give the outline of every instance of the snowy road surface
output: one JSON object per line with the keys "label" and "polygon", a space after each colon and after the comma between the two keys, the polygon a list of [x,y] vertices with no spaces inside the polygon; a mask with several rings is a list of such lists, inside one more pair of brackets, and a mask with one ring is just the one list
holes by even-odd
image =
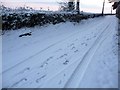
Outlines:
{"label": "snowy road surface", "polygon": [[[29,87],[36,88],[88,88],[86,87],[93,88],[114,88],[118,87],[118,56],[117,49],[118,51],[117,44],[117,35],[116,37],[118,26],[118,21],[116,17],[114,16],[105,16],[107,17],[102,17],[86,20],[81,21],[79,24],[75,24],[68,22],[55,25],[51,25],[42,27],[29,28],[25,28],[18,30],[6,32],[4,36],[3,34],[3,88],[11,87],[14,88],[31,88]],[[19,37],[19,35],[26,32],[30,32],[31,31],[33,36]]]}

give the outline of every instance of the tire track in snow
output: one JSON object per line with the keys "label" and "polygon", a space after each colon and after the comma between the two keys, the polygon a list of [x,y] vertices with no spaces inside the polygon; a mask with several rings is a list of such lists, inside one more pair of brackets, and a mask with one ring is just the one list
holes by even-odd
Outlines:
{"label": "tire track in snow", "polygon": [[64,87],[65,88],[74,88],[79,87],[80,82],[82,79],[84,75],[86,70],[87,70],[88,66],[94,55],[97,50],[104,40],[108,37],[109,33],[107,32],[110,32],[108,29],[111,24],[107,25],[107,26],[96,40],[92,46],[87,52],[77,66],[70,77],[69,78]]}
{"label": "tire track in snow", "polygon": [[[112,31],[109,31],[105,38],[100,42],[100,43],[93,56],[91,59],[94,57],[96,52],[100,49],[99,48],[107,38],[111,35]],[[77,88],[80,88],[80,84],[81,82],[79,79],[79,85],[77,85]],[[83,75],[82,76],[81,81],[82,79],[84,76],[85,72],[86,72],[88,67],[87,67]],[[90,64],[92,62],[88,63]],[[92,61],[93,60],[91,60],[91,61]],[[89,66],[89,65],[88,65],[88,66]]]}

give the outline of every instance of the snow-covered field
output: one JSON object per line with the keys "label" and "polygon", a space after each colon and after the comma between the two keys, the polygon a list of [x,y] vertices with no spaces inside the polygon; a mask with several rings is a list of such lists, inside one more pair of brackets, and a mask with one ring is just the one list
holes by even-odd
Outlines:
{"label": "snow-covered field", "polygon": [[[41,27],[37,26],[33,28],[25,28],[18,30],[6,32],[3,36],[3,71],[2,76],[3,74],[3,88],[8,88],[6,87],[13,88],[88,88],[86,87],[93,88],[117,88],[118,86],[118,56],[117,35],[116,37],[118,26],[118,21],[115,16],[105,16],[107,17],[102,17],[86,20],[84,20],[78,24],[74,24],[69,22],[52,25]],[[32,32],[32,36],[18,37],[22,34],[27,32]]]}

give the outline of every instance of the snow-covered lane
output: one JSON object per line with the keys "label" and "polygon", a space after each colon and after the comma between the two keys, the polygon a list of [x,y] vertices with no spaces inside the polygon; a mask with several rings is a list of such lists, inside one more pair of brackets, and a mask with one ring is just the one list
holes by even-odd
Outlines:
{"label": "snow-covered lane", "polygon": [[[72,23],[60,24],[54,26],[52,25],[48,26],[50,27],[42,28],[38,27],[34,28],[30,29],[32,28],[25,30],[27,29],[21,29],[18,31],[12,31],[9,33],[3,36],[3,55],[6,55],[4,56],[3,57],[4,60],[3,65],[3,71],[7,71],[9,69],[13,67],[19,63],[21,63],[34,56],[46,49],[50,47],[59,42],[64,41],[64,39],[66,39],[79,32],[79,33],[84,31],[88,30],[87,28],[91,28],[92,27],[96,24],[96,25],[102,23],[104,19],[100,18],[99,18],[95,20],[84,21],[82,22],[76,26],[75,27]],[[32,37],[19,38],[18,36],[23,33],[28,32],[30,31],[34,32],[33,33]],[[31,50],[33,52],[27,52]],[[86,29],[83,28],[85,28],[86,26]],[[8,60],[9,58],[9,62]]]}
{"label": "snow-covered lane", "polygon": [[[16,53],[18,54],[16,55],[21,55],[20,61],[17,57],[9,58],[4,57],[3,62],[3,71],[4,69],[3,76],[3,87],[21,87],[19,88],[26,87],[33,87],[31,88],[38,87],[49,87],[53,88],[57,87],[78,87],[81,85],[80,83],[84,76],[85,72],[89,66],[89,64],[93,59],[94,55],[99,48],[100,46],[106,38],[108,38],[109,34],[114,34],[112,35],[116,34],[110,32],[115,32],[115,28],[117,25],[117,18],[113,17],[108,16],[108,17],[99,18],[82,22],[80,24],[76,25],[75,26],[70,23],[66,23],[66,25],[63,24],[52,26],[53,30],[49,28],[48,33],[46,29],[44,34],[44,31],[33,31],[33,36],[27,39],[22,38],[21,41],[13,41],[14,39],[14,35],[10,33],[10,36],[3,36],[4,43],[3,46],[8,46],[6,45],[11,42],[9,41],[5,39],[11,36],[11,41],[12,42],[11,46],[6,49],[3,47],[5,51],[4,54],[6,56],[9,54],[11,55]],[[14,42],[18,44],[20,43],[27,42],[26,46],[22,45],[16,47],[15,44],[13,48],[14,49],[9,48],[13,45]],[[10,60],[11,64],[5,61],[9,61]],[[41,37],[38,33],[42,33]],[[22,57],[25,53],[26,57]],[[115,84],[118,79],[115,77],[116,79]],[[16,52],[18,49],[19,54]],[[67,25],[67,28],[63,27]],[[6,69],[5,66],[9,66]],[[7,49],[11,51],[9,52],[7,50]],[[19,53],[24,53],[22,54],[22,55],[20,54]],[[58,30],[54,30],[54,29],[58,29]],[[59,31],[63,29],[61,32]],[[21,52],[21,50],[25,50],[23,51]],[[118,70],[116,68],[116,67],[114,69]],[[71,25],[73,26],[68,26]],[[117,58],[116,61],[117,63]],[[115,87],[117,86],[112,86]]]}

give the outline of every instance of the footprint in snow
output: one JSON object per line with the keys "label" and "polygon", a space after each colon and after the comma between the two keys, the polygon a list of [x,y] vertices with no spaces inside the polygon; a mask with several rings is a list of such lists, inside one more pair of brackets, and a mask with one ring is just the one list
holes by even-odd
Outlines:
{"label": "footprint in snow", "polygon": [[81,43],[81,45],[83,45],[87,46],[89,44],[85,43]]}
{"label": "footprint in snow", "polygon": [[46,65],[48,65],[48,63],[46,62],[39,67],[42,68]]}
{"label": "footprint in snow", "polygon": [[30,70],[30,67],[28,67],[24,69],[18,73],[17,74],[17,75],[25,73],[25,72]]}
{"label": "footprint in snow", "polygon": [[36,83],[39,83],[42,79],[46,77],[46,75],[41,76],[40,78],[36,79]]}
{"label": "footprint in snow", "polygon": [[23,78],[13,84],[11,87],[14,87],[21,83],[28,81],[27,80],[27,78]]}
{"label": "footprint in snow", "polygon": [[43,65],[39,66],[42,68],[45,66]]}
{"label": "footprint in snow", "polygon": [[53,56],[52,56],[46,59],[48,60],[45,61],[49,61],[49,60],[53,59]]}
{"label": "footprint in snow", "polygon": [[50,57],[40,65],[40,68],[42,68],[46,65],[48,65],[48,61],[54,57]]}
{"label": "footprint in snow", "polygon": [[73,46],[75,44],[73,43],[69,46]]}
{"label": "footprint in snow", "polygon": [[68,55],[66,54],[61,55],[59,58],[62,58]]}
{"label": "footprint in snow", "polygon": [[79,51],[77,50],[74,51],[75,53]]}
{"label": "footprint in snow", "polygon": [[62,64],[66,65],[70,62],[67,60]]}
{"label": "footprint in snow", "polygon": [[70,47],[74,46],[74,43],[73,43],[69,45],[67,46]]}
{"label": "footprint in snow", "polygon": [[71,50],[75,49],[74,45],[71,49]]}

